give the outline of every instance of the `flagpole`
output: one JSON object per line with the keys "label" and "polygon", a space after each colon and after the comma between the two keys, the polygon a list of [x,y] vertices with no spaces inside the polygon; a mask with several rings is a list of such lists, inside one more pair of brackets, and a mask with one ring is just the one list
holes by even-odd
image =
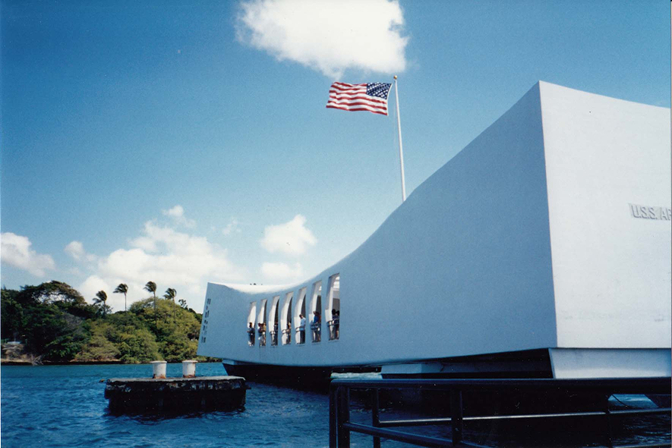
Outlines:
{"label": "flagpole", "polygon": [[399,148],[400,163],[401,173],[402,201],[403,203],[406,199],[405,180],[404,170],[403,153],[402,138],[400,122],[399,101],[398,96],[397,81],[397,77],[395,74],[394,78],[395,82],[395,96],[396,100],[397,122],[398,126]]}

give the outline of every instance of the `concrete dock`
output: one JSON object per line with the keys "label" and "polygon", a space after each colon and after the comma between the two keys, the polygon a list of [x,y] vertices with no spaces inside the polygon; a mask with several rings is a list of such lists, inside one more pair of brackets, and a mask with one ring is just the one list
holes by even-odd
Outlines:
{"label": "concrete dock", "polygon": [[158,412],[181,413],[209,410],[235,410],[244,407],[247,387],[244,378],[233,376],[211,376],[207,377],[177,378],[120,378],[108,379],[106,383],[105,396],[109,401],[109,410],[114,413],[135,412]]}

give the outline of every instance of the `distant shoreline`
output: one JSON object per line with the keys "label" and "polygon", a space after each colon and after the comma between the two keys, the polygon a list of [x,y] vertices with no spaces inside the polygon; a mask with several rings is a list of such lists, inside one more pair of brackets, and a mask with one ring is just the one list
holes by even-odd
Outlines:
{"label": "distant shoreline", "polygon": [[[5,366],[17,365],[24,366],[29,366],[36,365],[34,366],[47,365],[80,365],[113,364],[125,364],[119,360],[97,361],[45,361],[35,364],[29,360],[18,360],[0,359],[0,365]],[[149,364],[147,363],[138,363],[141,364]]]}
{"label": "distant shoreline", "polygon": [[[45,361],[38,364],[33,364],[33,362],[29,360],[5,359],[3,357],[0,361],[0,365],[5,366],[25,366],[56,365],[138,365],[142,364],[149,365],[151,362],[133,363],[125,363],[119,360],[93,361]],[[219,363],[222,361],[199,361],[199,363],[208,363],[212,362]],[[179,362],[169,363],[167,364],[180,364]]]}

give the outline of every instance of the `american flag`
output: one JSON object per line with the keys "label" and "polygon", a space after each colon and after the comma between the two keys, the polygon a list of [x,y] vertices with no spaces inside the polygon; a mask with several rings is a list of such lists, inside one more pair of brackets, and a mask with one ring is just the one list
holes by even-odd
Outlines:
{"label": "american flag", "polygon": [[352,84],[335,82],[330,86],[329,99],[326,107],[350,111],[368,111],[379,114],[388,115],[387,101],[391,85],[390,83],[378,83]]}

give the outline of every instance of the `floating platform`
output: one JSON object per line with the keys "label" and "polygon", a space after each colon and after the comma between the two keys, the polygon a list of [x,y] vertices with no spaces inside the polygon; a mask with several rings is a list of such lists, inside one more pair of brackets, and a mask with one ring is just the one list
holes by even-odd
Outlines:
{"label": "floating platform", "polygon": [[114,413],[143,413],[147,412],[184,413],[200,411],[225,410],[236,410],[244,407],[247,388],[245,378],[234,376],[208,376],[192,378],[120,378],[108,379],[106,383],[105,396],[109,401],[109,410]]}

